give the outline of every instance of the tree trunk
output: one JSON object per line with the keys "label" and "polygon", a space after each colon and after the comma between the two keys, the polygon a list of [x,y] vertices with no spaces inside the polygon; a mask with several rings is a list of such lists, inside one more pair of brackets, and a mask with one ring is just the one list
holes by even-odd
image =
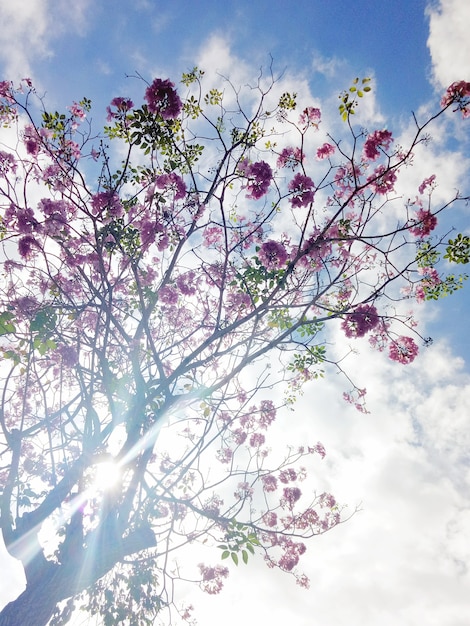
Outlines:
{"label": "tree trunk", "polygon": [[155,536],[149,525],[132,532],[115,544],[91,541],[89,545],[78,552],[64,564],[57,564],[45,560],[42,554],[38,555],[34,568],[26,568],[27,586],[21,595],[4,607],[0,614],[0,626],[46,626],[51,618],[57,605],[61,602],[77,594],[95,583],[126,556],[156,545]]}

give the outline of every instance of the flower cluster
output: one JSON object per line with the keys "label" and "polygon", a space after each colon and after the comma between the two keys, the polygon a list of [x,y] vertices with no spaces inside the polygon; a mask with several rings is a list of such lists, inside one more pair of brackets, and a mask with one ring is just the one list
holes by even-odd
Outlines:
{"label": "flower cluster", "polygon": [[391,131],[385,130],[376,130],[375,132],[368,136],[364,144],[363,151],[365,157],[372,161],[377,159],[380,155],[379,147],[384,150],[388,150],[393,139]]}
{"label": "flower cluster", "polygon": [[373,305],[364,304],[356,307],[354,311],[348,315],[342,322],[341,326],[347,337],[352,338],[362,337],[377,326],[379,324],[380,318],[378,315],[377,310]]}
{"label": "flower cluster", "polygon": [[246,184],[246,188],[248,192],[246,195],[247,198],[255,199],[255,200],[259,199],[267,193],[272,179],[272,170],[269,164],[263,161],[253,163],[249,163],[246,159],[242,159],[239,164],[238,169],[248,180]]}
{"label": "flower cluster", "polygon": [[434,190],[436,177],[435,175],[431,175],[430,177],[423,180],[418,189],[420,195],[424,194],[424,191],[429,187],[431,188],[431,192],[433,188]]}
{"label": "flower cluster", "polygon": [[299,124],[304,130],[311,126],[317,129],[319,125],[321,118],[321,112],[318,108],[310,107],[306,107],[299,117]]}
{"label": "flower cluster", "polygon": [[259,260],[266,269],[271,270],[279,269],[285,265],[288,256],[285,248],[283,244],[274,240],[270,240],[263,243],[259,251]]}
{"label": "flower cluster", "polygon": [[218,594],[223,587],[223,579],[227,578],[229,574],[228,568],[219,565],[212,567],[207,566],[202,563],[198,565],[202,578],[200,585],[201,589],[211,595]]}
{"label": "flower cluster", "polygon": [[414,221],[414,225],[409,228],[410,233],[419,238],[423,238],[429,235],[432,230],[436,227],[437,223],[437,217],[431,213],[431,211],[427,209],[420,208],[417,212],[417,216]]}
{"label": "flower cluster", "polygon": [[379,165],[368,178],[367,180],[375,192],[381,195],[384,195],[394,190],[394,186],[397,179],[396,170],[388,168],[384,165]]}
{"label": "flower cluster", "polygon": [[304,156],[300,148],[286,147],[281,152],[278,157],[276,164],[278,168],[284,168],[288,167],[294,170],[296,166],[303,162]]}
{"label": "flower cluster", "polygon": [[172,120],[177,118],[181,112],[182,108],[182,102],[174,88],[174,84],[168,79],[164,80],[156,78],[153,82],[146,90],[145,95],[145,99],[147,102],[149,111],[155,114],[160,115],[163,120]]}
{"label": "flower cluster", "polygon": [[418,353],[419,349],[415,342],[411,337],[401,336],[394,340],[393,340],[389,347],[389,355],[391,359],[403,364],[409,364],[414,360]]}
{"label": "flower cluster", "polygon": [[316,158],[319,160],[323,160],[328,158],[334,154],[336,149],[335,146],[329,143],[325,143],[317,149],[316,154]]}
{"label": "flower cluster", "polygon": [[167,192],[174,192],[174,200],[179,200],[185,198],[186,192],[186,185],[184,181],[180,176],[173,172],[168,174],[166,173],[157,176],[155,180],[157,188],[164,190]]}
{"label": "flower cluster", "polygon": [[123,119],[126,115],[130,109],[132,109],[134,105],[132,100],[126,98],[120,97],[116,97],[111,101],[110,105],[106,107],[107,115],[107,121],[110,122],[114,119]]}
{"label": "flower cluster", "polygon": [[464,118],[470,118],[470,82],[464,81],[456,81],[449,86],[441,100],[441,107],[444,108],[453,103],[457,103],[457,110],[461,110]]}
{"label": "flower cluster", "polygon": [[122,217],[124,210],[121,202],[117,193],[110,190],[108,191],[100,192],[92,196],[91,204],[94,216],[102,215],[106,210],[106,216],[110,218],[118,218]]}
{"label": "flower cluster", "polygon": [[293,207],[298,208],[307,206],[314,200],[315,188],[313,181],[310,177],[297,173],[289,183],[288,188],[293,195],[290,200]]}

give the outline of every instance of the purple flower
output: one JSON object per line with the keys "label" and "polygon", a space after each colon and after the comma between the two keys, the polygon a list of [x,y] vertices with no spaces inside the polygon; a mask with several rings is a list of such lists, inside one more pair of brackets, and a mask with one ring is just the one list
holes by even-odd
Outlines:
{"label": "purple flower", "polygon": [[287,253],[283,245],[279,242],[272,240],[263,243],[259,251],[259,260],[267,270],[276,269],[285,265],[287,258]]}
{"label": "purple flower", "polygon": [[364,304],[356,307],[354,311],[348,315],[342,322],[341,326],[347,337],[352,338],[362,337],[367,333],[378,325],[380,320],[376,308],[372,305]]}
{"label": "purple flower", "polygon": [[376,160],[380,155],[379,147],[383,148],[384,150],[388,150],[393,139],[391,132],[386,130],[376,130],[373,134],[369,135],[367,139],[364,144],[364,149],[363,149],[365,157],[370,160]]}
{"label": "purple flower", "polygon": [[[116,97],[111,101],[110,105],[106,108],[107,114],[107,121],[109,122],[114,119],[118,119],[125,116],[130,109],[134,106],[132,100],[121,97]],[[111,107],[116,107],[114,112]]]}
{"label": "purple flower", "polygon": [[186,185],[184,181],[180,176],[173,172],[169,174],[162,174],[156,177],[156,185],[158,189],[164,189],[167,191],[173,191],[175,200],[183,199],[186,194]]}
{"label": "purple flower", "polygon": [[178,117],[182,109],[182,103],[174,87],[174,84],[168,79],[164,80],[156,78],[153,82],[146,90],[145,95],[145,100],[147,101],[149,111],[161,116],[165,120],[171,120]]}
{"label": "purple flower", "polygon": [[94,214],[98,215],[107,209],[109,218],[110,217],[120,218],[123,214],[123,208],[118,195],[114,192],[110,191],[104,191],[106,192],[101,192],[94,195],[91,202]]}
{"label": "purple flower", "polygon": [[310,177],[297,173],[289,183],[288,188],[293,194],[293,196],[290,201],[293,207],[297,208],[306,206],[312,202],[314,198],[315,188],[313,181]]}
{"label": "purple flower", "polygon": [[262,161],[249,164],[247,160],[243,159],[239,165],[239,169],[248,179],[246,186],[248,192],[246,197],[257,200],[267,193],[272,179],[272,170],[268,163]]}

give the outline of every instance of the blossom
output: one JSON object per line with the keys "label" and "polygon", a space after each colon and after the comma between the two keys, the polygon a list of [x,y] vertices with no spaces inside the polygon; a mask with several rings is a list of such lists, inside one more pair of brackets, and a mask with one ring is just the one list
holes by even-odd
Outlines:
{"label": "blossom", "polygon": [[414,360],[418,353],[419,349],[415,342],[411,337],[401,336],[394,340],[393,340],[389,347],[389,355],[391,359],[404,364],[409,364]]}
{"label": "blossom", "polygon": [[195,271],[190,271],[186,273],[178,276],[176,280],[176,284],[180,292],[184,295],[193,295],[196,293],[195,282]]}
{"label": "blossom", "polygon": [[328,143],[324,143],[321,147],[318,148],[316,154],[316,158],[319,160],[323,160],[333,155],[336,149],[334,145]]}
{"label": "blossom", "polygon": [[279,168],[289,167],[293,169],[300,163],[304,160],[304,156],[300,148],[286,147],[281,152],[278,157],[276,165]]}
{"label": "blossom", "polygon": [[281,470],[279,477],[280,482],[286,484],[291,481],[295,481],[297,478],[297,472],[292,468],[286,468],[288,469]]}
{"label": "blossom", "polygon": [[347,316],[342,322],[341,327],[344,331],[347,337],[352,338],[362,337],[371,330],[377,326],[380,320],[376,309],[373,305],[363,304],[356,307],[352,313],[347,314]]}
{"label": "blossom", "polygon": [[164,285],[166,286],[161,287],[158,294],[159,299],[162,303],[167,304],[176,304],[178,300],[178,291],[173,287],[169,285]]}
{"label": "blossom", "polygon": [[301,490],[297,487],[287,487],[283,489],[283,497],[281,501],[281,504],[290,508],[292,508],[296,502],[300,499],[301,495]]}
{"label": "blossom", "polygon": [[18,250],[20,255],[24,258],[30,258],[33,252],[33,248],[38,248],[39,246],[38,242],[31,236],[28,235],[21,238],[18,243]]}
{"label": "blossom", "polygon": [[306,206],[314,200],[315,187],[311,178],[307,176],[297,173],[289,183],[288,188],[293,194],[293,196],[290,200],[292,206],[297,208]]}
{"label": "blossom", "polygon": [[213,595],[219,593],[223,586],[223,579],[228,577],[229,572],[228,568],[218,565],[214,567],[209,567],[202,564],[198,565],[202,578],[200,585],[202,590],[209,594]]}
{"label": "blossom", "polygon": [[371,176],[369,176],[367,180],[370,184],[376,193],[383,195],[389,192],[393,191],[395,183],[397,179],[396,171],[394,169],[390,169],[383,165],[381,165],[376,168]]}
{"label": "blossom", "polygon": [[108,217],[117,218],[122,217],[124,211],[121,202],[117,193],[110,190],[93,194],[91,202],[94,215],[100,215],[106,208]]}
{"label": "blossom", "polygon": [[428,178],[424,179],[418,189],[419,193],[422,195],[427,187],[431,187],[431,189],[435,187],[434,182],[436,177],[437,176],[433,175]]}
{"label": "blossom", "polygon": [[3,152],[5,151],[0,151],[0,175],[4,176],[10,172],[16,173],[17,165],[16,161],[14,157],[11,153]]}
{"label": "blossom", "polygon": [[156,185],[158,189],[163,189],[168,192],[173,192],[175,200],[183,199],[186,194],[186,185],[184,181],[180,176],[173,172],[168,174],[166,173],[157,176],[155,180]]}
{"label": "blossom", "polygon": [[267,492],[274,492],[277,488],[277,479],[273,476],[269,474],[267,475],[263,475],[261,478],[263,486],[264,491]]}
{"label": "blossom", "polygon": [[149,111],[160,116],[165,120],[171,120],[178,117],[182,109],[182,103],[174,87],[174,84],[168,79],[164,80],[156,78],[153,82],[146,90],[145,95],[145,100],[147,101]]}
{"label": "blossom", "polygon": [[250,438],[249,443],[250,447],[258,447],[262,446],[265,442],[265,436],[261,433],[253,433]]}
{"label": "blossom", "polygon": [[219,226],[207,226],[204,230],[203,235],[203,239],[205,247],[208,247],[219,244],[222,242],[223,229]]}
{"label": "blossom", "polygon": [[318,128],[321,118],[321,112],[318,108],[310,107],[306,107],[299,117],[299,123],[305,130],[308,126],[312,126]]}
{"label": "blossom", "polygon": [[385,149],[383,150],[388,150],[393,139],[391,131],[385,130],[377,130],[373,133],[368,136],[364,144],[363,151],[366,158],[370,160],[376,160],[380,155],[379,147]]}
{"label": "blossom", "polygon": [[456,110],[461,110],[464,118],[470,117],[470,82],[462,81],[456,81],[449,86],[441,100],[441,107],[444,108],[452,103],[456,102],[458,106]]}
{"label": "blossom", "polygon": [[277,523],[277,515],[275,512],[269,511],[265,513],[264,512],[262,519],[263,523],[270,528],[276,527]]}
{"label": "blossom", "polygon": [[267,429],[270,424],[275,420],[276,416],[276,409],[273,402],[270,400],[262,400],[260,407],[260,414],[257,420],[260,428]]}
{"label": "blossom", "polygon": [[419,238],[422,238],[430,234],[431,231],[436,227],[437,223],[437,217],[431,213],[431,211],[427,209],[420,208],[417,212],[417,217],[414,221],[414,225],[409,228],[410,233]]}
{"label": "blossom", "polygon": [[269,164],[263,161],[252,163],[248,163],[247,159],[242,159],[239,164],[238,168],[243,175],[248,179],[246,186],[248,192],[246,197],[257,200],[267,193],[272,179],[272,170]]}
{"label": "blossom", "polygon": [[12,96],[13,90],[13,83],[10,81],[0,81],[0,98],[2,98],[6,100],[9,104],[13,104],[15,101],[13,95]]}
{"label": "blossom", "polygon": [[[134,105],[132,100],[126,98],[120,97],[116,97],[111,101],[110,105],[106,107],[107,115],[107,121],[109,122],[114,119],[118,119],[124,117],[127,113]],[[117,110],[113,111],[111,107],[113,107]]]}
{"label": "blossom", "polygon": [[267,270],[277,269],[285,265],[288,256],[285,248],[283,244],[274,240],[270,240],[263,243],[259,251],[259,260]]}

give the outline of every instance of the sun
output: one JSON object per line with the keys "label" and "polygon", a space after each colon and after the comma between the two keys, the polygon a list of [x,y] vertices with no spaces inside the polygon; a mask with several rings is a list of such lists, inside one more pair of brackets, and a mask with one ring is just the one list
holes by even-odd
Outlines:
{"label": "sun", "polygon": [[92,481],[93,489],[99,491],[104,491],[113,489],[121,479],[121,470],[119,466],[114,460],[106,459],[96,464],[94,468],[94,473]]}

